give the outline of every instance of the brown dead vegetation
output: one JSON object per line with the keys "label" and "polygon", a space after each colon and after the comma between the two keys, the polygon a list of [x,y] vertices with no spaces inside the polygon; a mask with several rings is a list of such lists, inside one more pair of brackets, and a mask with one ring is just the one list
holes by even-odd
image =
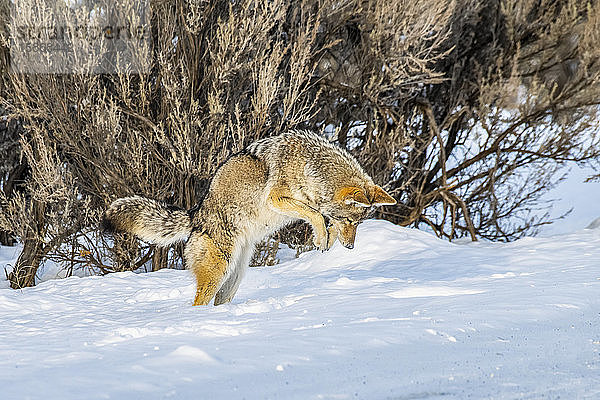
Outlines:
{"label": "brown dead vegetation", "polygon": [[[10,69],[8,2],[4,2],[3,56],[0,89],[0,193],[0,240],[3,244],[22,243],[24,248],[9,276],[12,287],[33,286],[37,269],[46,259],[58,262],[68,271],[87,267],[101,273],[146,268],[180,267],[181,248],[156,249],[124,236],[109,240],[98,234],[97,221],[108,203],[119,197],[137,194],[189,208],[201,200],[216,169],[228,157],[256,139],[297,127],[320,131],[356,155],[368,172],[400,201],[398,206],[379,211],[379,216],[406,227],[426,225],[441,237],[510,240],[533,233],[550,219],[540,198],[560,180],[569,161],[598,167],[600,149],[597,112],[600,99],[600,6],[597,1],[553,0],[471,0],[459,3],[449,0],[404,0],[328,1],[317,0],[167,1],[151,1],[151,63],[147,74],[120,70],[110,74],[87,73],[85,68],[74,74],[24,74]],[[274,243],[285,242],[302,248],[308,231],[293,228],[279,234],[255,258],[260,263],[275,263]]]}

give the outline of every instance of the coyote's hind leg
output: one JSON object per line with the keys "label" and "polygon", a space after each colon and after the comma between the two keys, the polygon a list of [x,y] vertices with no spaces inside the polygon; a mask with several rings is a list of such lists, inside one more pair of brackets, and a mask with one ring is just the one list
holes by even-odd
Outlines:
{"label": "coyote's hind leg", "polygon": [[254,251],[254,244],[250,243],[246,243],[245,246],[241,246],[239,253],[233,255],[233,259],[230,266],[231,270],[227,279],[221,286],[215,297],[214,305],[220,305],[231,301],[238,289],[241,281],[247,269]]}
{"label": "coyote's hind leg", "polygon": [[185,255],[187,264],[196,277],[197,285],[195,300],[193,305],[208,305],[211,300],[220,288],[227,272],[229,259],[231,255],[231,249],[224,249],[219,246],[207,235],[202,235],[193,233],[186,246]]}
{"label": "coyote's hind leg", "polygon": [[230,275],[226,281],[222,285],[218,292],[216,293],[214,303],[215,306],[230,302],[237,291],[239,287],[241,280],[243,276],[243,271],[241,271],[241,268],[236,268],[236,270],[232,271]]}

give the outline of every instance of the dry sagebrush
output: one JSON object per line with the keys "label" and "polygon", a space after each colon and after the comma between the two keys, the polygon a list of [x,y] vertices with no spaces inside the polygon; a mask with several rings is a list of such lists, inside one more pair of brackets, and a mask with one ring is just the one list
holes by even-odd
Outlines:
{"label": "dry sagebrush", "polygon": [[[600,99],[598,57],[599,8],[597,2],[543,0],[513,1],[470,0],[466,2],[428,0],[406,1],[321,1],[247,0],[243,1],[151,1],[151,47],[138,49],[141,63],[149,50],[151,57],[148,72],[134,73],[121,68],[110,74],[91,73],[93,66],[82,63],[81,70],[72,74],[20,74],[10,70],[8,56],[4,58],[0,99],[7,126],[1,151],[10,147],[15,155],[2,165],[0,228],[23,243],[24,249],[10,276],[13,287],[33,285],[37,267],[48,258],[60,263],[67,269],[88,268],[104,273],[122,269],[179,267],[181,249],[151,248],[129,237],[103,238],[95,228],[101,211],[116,197],[139,194],[190,209],[201,200],[216,169],[225,159],[254,140],[292,128],[316,129],[352,151],[378,183],[385,184],[402,203],[378,215],[401,225],[427,225],[440,236],[510,240],[532,232],[549,218],[532,209],[544,207],[539,198],[558,181],[568,160],[597,166],[599,152],[596,109]],[[308,233],[296,228],[280,234],[273,240],[301,244]],[[256,259],[274,263],[273,242]]]}

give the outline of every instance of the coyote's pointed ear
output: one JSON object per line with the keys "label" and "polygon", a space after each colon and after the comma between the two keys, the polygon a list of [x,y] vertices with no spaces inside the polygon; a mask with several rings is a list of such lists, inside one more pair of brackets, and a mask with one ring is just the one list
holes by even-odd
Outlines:
{"label": "coyote's pointed ear", "polygon": [[337,201],[343,202],[347,204],[353,204],[357,206],[364,207],[370,207],[371,203],[368,199],[364,189],[357,187],[351,186],[347,186],[340,189],[335,193],[334,198]]}
{"label": "coyote's pointed ear", "polygon": [[369,197],[373,206],[395,205],[398,202],[380,187],[376,185],[371,187],[370,186],[368,191],[369,193]]}

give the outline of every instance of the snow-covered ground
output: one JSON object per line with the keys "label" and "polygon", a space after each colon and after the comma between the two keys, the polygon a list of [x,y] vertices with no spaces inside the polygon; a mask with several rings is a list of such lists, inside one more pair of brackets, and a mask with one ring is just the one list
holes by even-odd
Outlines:
{"label": "snow-covered ground", "polygon": [[[54,280],[23,290],[0,289],[0,398],[5,399],[452,399],[600,399],[600,228],[543,238],[526,238],[513,243],[449,243],[424,232],[398,227],[383,221],[368,221],[360,226],[354,251],[337,245],[327,253],[311,252],[273,267],[250,269],[233,303],[217,307],[191,307],[195,284],[187,271],[166,270],[144,274],[122,273],[105,276]],[[6,248],[0,254],[8,259]]]}
{"label": "snow-covered ground", "polygon": [[586,179],[599,173],[591,168],[580,168],[576,166],[572,166],[569,171],[567,178],[563,181],[543,197],[544,200],[552,200],[553,208],[550,214],[553,219],[571,210],[571,213],[563,219],[557,220],[551,224],[543,226],[540,230],[540,235],[545,236],[567,233],[587,227],[594,218],[600,218],[600,208],[597,201],[600,197],[600,181],[586,182]]}

